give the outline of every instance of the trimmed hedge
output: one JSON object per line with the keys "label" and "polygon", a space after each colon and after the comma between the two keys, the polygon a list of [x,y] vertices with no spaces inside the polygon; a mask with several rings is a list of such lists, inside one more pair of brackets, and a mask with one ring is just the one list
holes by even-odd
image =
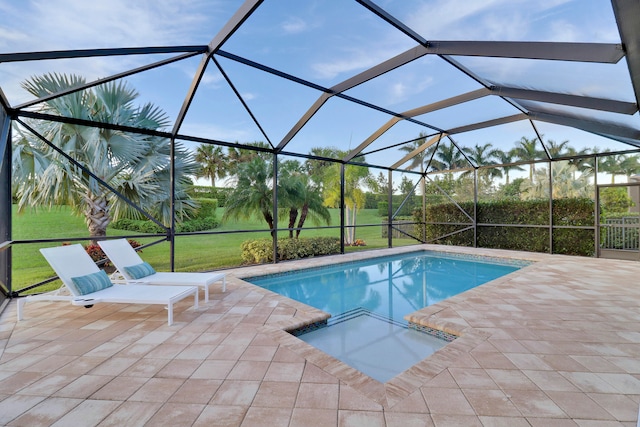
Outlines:
{"label": "trimmed hedge", "polygon": [[[120,230],[124,230],[142,233],[157,234],[165,233],[165,230],[153,222],[146,220],[139,220],[121,219],[110,224],[110,227]],[[176,232],[194,232],[213,229],[218,227],[220,225],[218,220],[214,217],[208,217],[206,218],[197,218],[181,222],[176,224]]]}
{"label": "trimmed hedge", "polygon": [[[192,218],[176,224],[176,232],[194,232],[208,230],[219,227],[220,223],[216,217],[217,203],[217,199],[200,198],[195,200],[200,204]],[[124,218],[110,223],[111,228],[141,233],[159,234],[165,232],[165,230],[153,222],[148,220],[134,220]]]}
{"label": "trimmed hedge", "polygon": [[200,198],[198,199],[194,199],[198,202],[199,206],[195,214],[192,219],[215,218],[218,205],[218,200],[210,198]]}
{"label": "trimmed hedge", "polygon": [[558,254],[572,255],[591,256],[595,256],[594,242],[595,236],[593,230],[569,229],[554,229],[553,234],[553,253]]}
{"label": "trimmed hedge", "polygon": [[[313,238],[302,238],[296,239],[286,238],[278,239],[278,261],[298,259],[323,255],[337,254],[340,253],[340,239],[329,237],[315,237]],[[241,245],[241,255],[243,264],[257,264],[273,262],[273,243],[272,239],[267,238],[244,241]]]}
{"label": "trimmed hedge", "polygon": [[[545,226],[549,225],[549,200],[502,200],[477,203],[477,222],[487,224],[540,225]],[[477,243],[479,247],[539,252],[549,252],[549,229],[545,227],[521,227],[477,226]],[[471,220],[461,212],[455,204],[446,203],[428,206],[426,213],[427,222],[444,223],[446,224],[427,224],[425,229],[427,241],[452,233],[452,235],[439,239],[434,243],[463,246],[473,246],[474,230],[456,233],[469,225],[453,225],[452,223],[471,224]],[[594,201],[586,198],[553,199],[552,217],[554,226],[593,226],[595,215]],[[595,251],[593,230],[553,228],[553,252],[560,254],[593,256]],[[459,205],[473,218],[473,203],[466,202]],[[422,236],[423,225],[416,225],[417,236]],[[422,213],[418,211],[413,218],[420,222]]]}
{"label": "trimmed hedge", "polygon": [[478,227],[478,247],[513,250],[536,252],[549,252],[549,232],[548,228],[523,228],[501,227]]}
{"label": "trimmed hedge", "polygon": [[112,223],[108,226],[114,229],[123,230],[141,233],[157,234],[164,233],[165,230],[153,222],[148,220],[136,220],[125,218],[116,221],[110,222]]}
{"label": "trimmed hedge", "polygon": [[188,188],[187,193],[193,198],[198,200],[203,198],[210,199],[216,199],[218,202],[217,206],[224,207],[228,196],[233,189],[233,188],[222,187],[218,187],[214,188],[209,186],[195,186],[195,185]]}
{"label": "trimmed hedge", "polygon": [[[364,209],[377,209],[379,216],[388,216],[388,196],[379,194],[365,193],[365,202]],[[422,197],[414,195],[413,197],[406,202],[398,215],[401,216],[408,216],[412,215],[413,211],[422,205]],[[405,199],[406,196],[402,194],[392,194],[393,213]]]}

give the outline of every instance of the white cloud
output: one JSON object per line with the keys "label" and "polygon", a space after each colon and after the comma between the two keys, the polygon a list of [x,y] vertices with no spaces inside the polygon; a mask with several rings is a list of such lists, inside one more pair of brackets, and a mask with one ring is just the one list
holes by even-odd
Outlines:
{"label": "white cloud", "polygon": [[306,31],[309,27],[308,23],[302,19],[297,17],[292,17],[283,22],[281,26],[286,33],[291,34],[297,34]]}
{"label": "white cloud", "polygon": [[375,64],[375,62],[363,55],[360,55],[356,58],[347,58],[331,62],[321,62],[313,64],[311,67],[314,71],[317,77],[321,79],[331,79],[344,72],[349,72],[355,70],[361,70]]}
{"label": "white cloud", "polygon": [[438,0],[427,4],[405,17],[407,25],[425,37],[432,40],[471,40],[475,39],[488,40],[545,40],[550,36],[543,32],[547,29],[542,27],[540,21],[554,22],[552,16],[559,13],[559,7],[573,0],[540,0],[536,1],[522,0]]}
{"label": "white cloud", "polygon": [[388,98],[388,105],[393,105],[398,104],[416,95],[421,93],[434,84],[434,80],[433,77],[429,76],[416,77],[415,75],[404,75],[401,80],[399,80],[389,85],[387,96]]}
{"label": "white cloud", "polygon": [[[122,0],[32,0],[13,3],[8,0],[0,0],[0,15],[3,21],[0,27],[0,49],[1,53],[117,47],[136,47],[174,45],[207,44],[235,10],[235,5],[216,0]],[[2,80],[1,87],[13,105],[30,99],[18,85],[29,76],[51,72],[75,73],[83,75],[88,81],[104,77],[156,61],[158,57],[144,56],[114,56],[83,59],[4,64],[0,68]],[[216,76],[206,76],[205,84],[214,84],[219,80]],[[185,71],[185,78],[191,80],[194,74]]]}
{"label": "white cloud", "polygon": [[405,82],[401,82],[399,81],[390,86],[390,93],[393,99],[397,100],[401,100],[406,98],[408,89],[409,89]]}
{"label": "white cloud", "polygon": [[559,20],[551,23],[550,26],[550,32],[547,41],[556,41],[560,40],[564,42],[577,42],[582,40],[581,35],[583,34],[583,30],[570,23],[563,20]]}
{"label": "white cloud", "polygon": [[473,32],[480,32],[484,30],[477,28],[472,28],[458,24],[471,16],[478,15],[485,11],[490,10],[503,3],[508,3],[512,0],[484,0],[480,1],[476,0],[472,1],[466,0],[439,0],[434,3],[426,4],[416,10],[406,17],[406,22],[409,27],[431,39],[448,39],[453,31],[458,39],[470,38],[468,35]]}
{"label": "white cloud", "polygon": [[[68,0],[31,0],[28,11],[22,9],[19,18],[19,23],[33,28],[33,36],[38,36],[37,43],[47,45],[46,49],[71,49],[80,46],[88,47],[105,46],[139,46],[177,44],[194,41],[191,35],[194,29],[206,23],[207,17],[198,12],[198,6],[202,7],[203,1],[140,0],[133,2],[126,0],[102,0],[98,1]],[[208,38],[199,42],[208,44]]]}
{"label": "white cloud", "polygon": [[391,56],[387,51],[370,49],[366,46],[362,46],[361,48],[344,50],[341,54],[341,58],[335,60],[323,62],[316,62],[311,64],[311,68],[316,76],[321,79],[331,79],[342,73],[347,73],[355,74],[354,71],[360,71],[371,67],[387,59]]}
{"label": "white cloud", "polygon": [[[220,87],[220,83],[224,81],[222,74],[216,70],[215,72],[211,72],[208,68],[201,80],[201,84],[207,86],[211,87],[216,88]],[[188,67],[183,68],[184,73],[187,78],[193,78],[194,74],[194,70]]]}
{"label": "white cloud", "polygon": [[4,50],[22,42],[28,39],[27,35],[24,32],[6,27],[0,26],[0,47]]}
{"label": "white cloud", "polygon": [[[398,15],[409,27],[431,40],[533,40],[532,31],[537,30],[533,18],[541,15],[557,13],[554,9],[572,0],[541,0],[534,2],[519,0],[434,0],[414,10],[407,9],[407,16]],[[377,64],[400,52],[397,45],[409,43],[406,37],[396,34],[383,41],[378,40],[375,48],[364,43],[357,48],[335,52],[335,59],[314,62],[311,66],[317,78],[324,79],[332,79],[343,73],[351,75]],[[579,38],[578,34],[571,34],[567,28],[565,34],[559,34],[563,24],[558,22],[554,36]],[[547,33],[538,40],[543,40],[553,36]],[[382,43],[386,48],[379,48]]]}

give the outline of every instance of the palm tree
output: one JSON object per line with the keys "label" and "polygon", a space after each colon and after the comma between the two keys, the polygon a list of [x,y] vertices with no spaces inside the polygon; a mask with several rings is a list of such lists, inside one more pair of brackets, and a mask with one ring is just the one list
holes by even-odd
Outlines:
{"label": "palm tree", "polygon": [[[321,192],[324,185],[326,170],[337,163],[328,160],[320,159],[309,159],[304,163],[304,168],[308,175]],[[340,158],[340,151],[333,147],[315,147],[310,150],[309,155],[320,157],[331,159],[331,158],[336,159]]]}
{"label": "palm tree", "polygon": [[594,164],[595,157],[583,157],[592,151],[588,148],[584,148],[578,151],[574,147],[569,147],[567,151],[567,155],[573,157],[568,161],[570,165],[575,166],[576,171],[590,175],[594,172],[595,168],[595,162]]}
{"label": "palm tree", "polygon": [[[168,192],[170,175],[170,143],[166,138],[124,132],[117,130],[85,127],[73,124],[31,120],[31,127],[58,148],[143,209],[161,218],[164,224],[171,223],[171,209],[167,209],[172,195]],[[94,241],[106,236],[106,228],[112,220],[127,216],[139,217],[143,215],[106,188],[90,175],[71,163],[62,155],[40,139],[17,126],[14,140],[13,177],[20,212],[27,206],[49,206],[67,204],[78,214],[84,215],[90,236]],[[73,92],[67,95],[53,98],[41,104],[40,111],[48,114],[154,130],[164,128],[170,122],[164,112],[149,103],[137,108],[133,103],[139,94],[122,81],[106,83],[91,89]],[[84,78],[74,75],[54,74],[32,77],[21,85],[35,97],[48,96],[86,84]],[[177,142],[175,152],[177,208],[187,210],[195,207],[184,191],[196,169],[192,156]]]}
{"label": "palm tree", "polygon": [[432,170],[440,171],[456,169],[456,168],[468,166],[467,162],[460,150],[452,143],[446,144],[439,144],[431,163]]}
{"label": "palm tree", "polygon": [[[261,217],[266,221],[273,234],[274,225],[273,210],[273,173],[272,162],[264,156],[253,156],[250,161],[243,163],[238,166],[236,177],[236,187],[228,197],[223,218],[246,219],[256,216]],[[300,236],[302,228],[308,216],[315,223],[325,222],[330,224],[330,214],[327,208],[323,205],[320,193],[312,188],[308,175],[304,173],[299,162],[292,160],[285,160],[278,167],[278,213],[288,216],[289,237],[293,238],[293,230],[300,214],[295,238]]]}
{"label": "palm tree", "polygon": [[509,185],[510,181],[510,177],[509,172],[512,170],[522,171],[524,169],[517,165],[510,165],[513,163],[515,155],[513,150],[507,151],[506,152],[498,149],[496,149],[494,155],[498,162],[501,166],[500,167],[504,173],[506,182],[505,185]]}
{"label": "palm tree", "polygon": [[615,183],[615,177],[618,175],[622,175],[629,176],[633,174],[637,167],[637,160],[636,156],[628,158],[622,154],[617,155],[611,155],[604,157],[600,164],[600,171],[611,174],[611,184]]}
{"label": "palm tree", "polygon": [[[260,156],[266,161],[270,161],[271,155],[270,153],[263,151],[258,151],[247,148],[228,147],[227,164],[227,175],[235,175],[239,167],[246,162],[250,161],[254,158]],[[251,147],[255,147],[268,149],[271,148],[268,143],[260,142],[253,142],[246,145]]]}
{"label": "palm tree", "polygon": [[[345,234],[345,244],[350,245],[355,242],[355,230],[357,211],[365,206],[365,194],[361,187],[369,176],[369,172],[368,168],[354,165],[346,165],[344,177],[344,202],[346,226],[348,227]],[[324,198],[324,204],[329,207],[340,207],[341,199],[340,193],[341,173],[341,164],[335,163],[325,171]],[[341,158],[348,153],[337,151]],[[364,161],[364,157],[360,157],[359,160]]]}
{"label": "palm tree", "polygon": [[[477,166],[490,166],[496,164],[495,158],[499,150],[491,148],[494,146],[490,143],[486,143],[482,145],[477,144],[472,148],[465,147],[463,150],[469,159]],[[478,175],[481,181],[484,191],[489,190],[492,186],[492,182],[493,178],[502,176],[500,169],[496,168],[490,168],[488,169],[484,168],[479,171]],[[467,175],[473,172],[467,172],[463,175]]]}
{"label": "palm tree", "polygon": [[274,227],[273,210],[273,198],[271,182],[272,182],[273,170],[270,164],[263,157],[256,156],[252,160],[243,163],[238,166],[236,174],[237,181],[236,187],[227,198],[223,218],[242,219],[248,219],[254,216],[261,216],[267,223],[272,235]]}
{"label": "palm tree", "polygon": [[[412,152],[422,146],[426,141],[427,134],[423,132],[420,132],[418,138],[400,147],[399,146],[399,150],[404,152],[408,154]],[[411,159],[411,163],[409,164],[408,169],[414,169],[419,168],[420,172],[424,172],[425,165],[424,163],[427,158],[428,150],[423,150],[417,154]]]}
{"label": "palm tree", "polygon": [[573,149],[569,145],[569,141],[567,140],[557,144],[554,140],[547,140],[547,150],[551,158],[561,157],[564,154],[569,154]]}
{"label": "palm tree", "polygon": [[[571,165],[567,162],[551,162],[553,181],[553,192],[552,196],[554,199],[565,198],[589,198],[593,193],[593,185],[589,182],[588,177],[582,175],[578,179],[574,179],[575,166]],[[525,181],[521,187],[523,199],[540,199],[549,197],[549,175],[546,169],[542,169],[536,172],[537,178],[533,181]]]}
{"label": "palm tree", "polygon": [[313,185],[310,177],[306,174],[300,171],[293,177],[302,183],[299,187],[300,191],[296,198],[301,202],[300,214],[295,237],[298,238],[305,223],[308,217],[316,225],[323,223],[330,226],[331,220],[331,216],[329,211],[325,205],[321,193],[317,187]]}
{"label": "palm tree", "polygon": [[635,156],[625,156],[624,160],[620,164],[620,170],[626,175],[627,179],[633,175],[640,172],[640,165],[639,158],[636,154]]}
{"label": "palm tree", "polygon": [[530,165],[529,178],[532,182],[534,176],[535,170],[535,163],[532,162],[537,159],[538,159],[540,152],[537,147],[538,142],[538,138],[529,139],[523,136],[520,140],[516,142],[516,147],[512,151],[514,156],[523,161],[531,161]]}
{"label": "palm tree", "polygon": [[[413,169],[418,168],[421,173],[425,173],[426,166],[425,161],[431,157],[436,146],[430,146],[430,147],[417,153],[411,160],[408,169]],[[422,146],[426,141],[427,134],[423,132],[420,132],[418,138],[400,147],[400,150],[408,154]],[[425,194],[426,188],[426,182],[423,176],[420,181],[421,194]]]}
{"label": "palm tree", "polygon": [[496,161],[492,159],[494,159],[498,151],[497,149],[492,149],[493,144],[489,143],[485,143],[484,145],[480,145],[476,144],[473,148],[464,147],[463,150],[470,160],[474,162],[478,166],[484,166],[495,165]]}
{"label": "palm tree", "polygon": [[200,169],[196,174],[196,178],[206,178],[210,179],[212,188],[215,188],[215,178],[223,179],[227,175],[228,165],[227,157],[225,155],[221,147],[208,144],[201,144],[196,150],[195,159],[200,165]]}

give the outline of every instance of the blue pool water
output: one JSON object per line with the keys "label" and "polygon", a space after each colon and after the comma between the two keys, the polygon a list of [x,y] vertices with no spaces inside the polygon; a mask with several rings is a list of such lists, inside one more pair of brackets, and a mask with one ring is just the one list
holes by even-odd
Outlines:
{"label": "blue pool water", "polygon": [[245,279],[254,284],[332,314],[326,326],[298,336],[302,340],[325,352],[381,382],[385,382],[442,348],[448,342],[437,337],[408,328],[403,316],[517,270],[528,263],[519,261],[499,262],[494,259],[490,260],[449,255],[436,252],[422,251],[273,275]]}
{"label": "blue pool water", "polygon": [[439,253],[422,251],[392,256],[268,276],[245,279],[249,282],[327,312],[334,317],[355,309],[362,308],[401,323],[406,323],[403,319],[405,315],[480,285],[514,271],[525,265],[521,262],[502,263],[488,262],[475,258],[471,259]]}

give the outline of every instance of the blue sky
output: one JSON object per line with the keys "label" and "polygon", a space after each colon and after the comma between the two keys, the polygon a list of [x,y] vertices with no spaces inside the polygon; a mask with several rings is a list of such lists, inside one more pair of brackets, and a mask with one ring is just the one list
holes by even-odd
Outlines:
{"label": "blue sky", "polygon": [[[208,44],[243,2],[236,0],[93,0],[0,0],[0,53],[114,47]],[[266,0],[222,49],[328,88],[415,46],[415,42],[355,2],[343,0]],[[589,42],[621,43],[609,0],[377,0],[378,4],[428,40],[477,40]],[[492,58],[456,57],[459,62],[492,82],[520,87],[610,98],[635,102],[625,61],[612,65]],[[478,84],[432,54],[344,93],[399,113],[479,88]],[[264,73],[222,57],[216,57],[261,124],[275,146],[320,95],[318,91]],[[210,64],[180,133],[233,142],[265,140],[214,65]],[[290,151],[307,152],[314,146],[336,146],[345,150],[357,146],[389,119],[388,115],[333,97],[286,147]],[[18,85],[25,77],[51,71],[80,74],[91,80],[163,59],[169,55],[152,55],[0,64],[0,86],[14,106],[30,98]],[[140,92],[140,101],[157,104],[175,119],[201,58],[197,57],[126,79]],[[422,121],[444,129],[513,114],[517,111],[498,98],[490,97],[418,117]],[[507,150],[522,136],[535,137],[532,127],[525,121],[453,136],[462,146],[489,143]],[[566,127],[541,123],[538,131],[556,142],[568,139],[575,148],[599,146],[616,150],[627,146]],[[400,122],[365,152],[416,137],[424,128],[411,122]],[[403,152],[393,149],[372,154],[366,159],[371,163],[389,165],[403,157]],[[638,127],[638,117],[609,117],[605,113],[592,116],[600,120],[612,120]]]}

